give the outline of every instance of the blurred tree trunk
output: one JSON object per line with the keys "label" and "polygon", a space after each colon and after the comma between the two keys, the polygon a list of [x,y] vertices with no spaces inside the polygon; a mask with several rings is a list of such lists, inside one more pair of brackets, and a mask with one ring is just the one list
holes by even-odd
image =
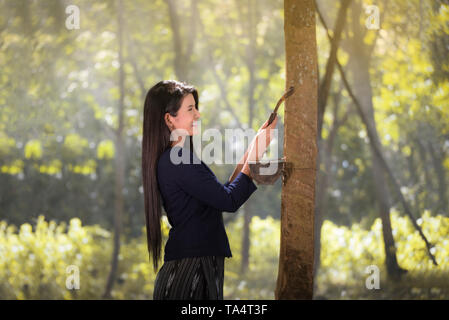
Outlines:
{"label": "blurred tree trunk", "polygon": [[[217,71],[216,67],[217,63],[214,61],[213,54],[213,42],[205,31],[205,27],[202,21],[201,12],[195,6],[196,12],[194,13],[197,22],[199,26],[199,34],[203,37],[203,41],[208,45],[205,46],[206,54],[206,61],[212,72],[214,78],[220,91],[221,101],[218,102],[224,104],[223,109],[227,110],[232,116],[238,127],[242,128],[242,124],[238,116],[231,106],[231,105],[228,99],[228,95],[227,86],[228,80],[227,78],[223,80]],[[219,117],[213,117],[214,121]]]}
{"label": "blurred tree trunk", "polygon": [[419,181],[418,174],[417,176],[418,169],[415,162],[415,154],[417,153],[415,149],[411,144],[413,139],[410,135],[407,139],[409,141],[407,145],[411,145],[410,150],[410,155],[408,156],[407,157],[408,171],[410,175],[410,179],[412,184],[414,185],[418,185]]}
{"label": "blurred tree trunk", "polygon": [[315,276],[320,263],[321,230],[327,203],[327,191],[329,183],[329,175],[331,171],[331,155],[334,138],[338,129],[341,124],[337,121],[339,101],[339,97],[334,99],[334,118],[335,120],[327,141],[323,142],[322,135],[323,120],[337,59],[337,54],[342,32],[346,21],[347,10],[352,0],[343,0],[340,7],[334,29],[334,36],[332,40],[330,52],[326,67],[325,73],[319,87],[318,96],[318,144],[319,150],[324,152],[319,152],[317,168],[321,168],[323,163],[325,168],[323,173],[320,169],[317,173],[317,195],[315,203],[315,247],[314,270]]}
{"label": "blurred tree trunk", "polygon": [[429,194],[433,192],[434,188],[432,181],[427,159],[427,154],[428,154],[427,150],[425,146],[419,137],[420,136],[416,136],[415,141],[418,148],[418,153],[420,157],[424,174],[424,186],[419,188],[420,191],[424,191],[425,192],[424,203],[425,207],[429,207]]}
{"label": "blurred tree trunk", "polygon": [[[430,55],[433,66],[433,75],[432,80],[438,84],[443,83],[449,80],[449,71],[447,67],[449,64],[449,56],[448,52],[449,44],[449,35],[446,30],[447,26],[447,21],[440,15],[440,19],[435,19],[435,22],[439,20],[439,27],[435,27],[431,30],[430,37],[428,36],[429,45],[431,49],[430,51]],[[448,0],[434,0],[428,2],[431,3],[432,12],[431,16],[440,14],[440,12],[444,12],[442,5],[447,5],[449,4]]]}
{"label": "blurred tree trunk", "polygon": [[275,299],[313,299],[314,228],[315,183],[316,173],[317,141],[317,91],[318,86],[317,71],[317,54],[315,12],[314,0],[305,0],[300,2],[292,0],[284,0],[284,22],[286,61],[286,87],[295,86],[295,92],[285,103],[285,125],[284,156],[294,167],[288,180],[282,189],[281,204],[281,229],[280,252],[277,285],[275,293]]}
{"label": "blurred tree trunk", "polygon": [[388,275],[395,278],[406,271],[398,266],[395,243],[392,232],[390,216],[390,202],[387,189],[387,183],[381,163],[381,161],[374,149],[373,143],[377,144],[377,148],[382,153],[382,148],[380,140],[378,136],[374,115],[371,81],[369,70],[371,52],[364,42],[365,29],[360,24],[359,18],[362,13],[361,9],[361,5],[359,1],[354,1],[352,7],[352,28],[353,36],[347,43],[346,47],[351,58],[348,63],[348,67],[353,76],[353,87],[354,93],[357,97],[366,116],[370,126],[373,130],[373,135],[374,141],[370,141],[370,148],[372,155],[372,168],[375,192],[378,205],[379,214],[382,221],[382,226],[383,236],[386,258],[386,264]]}
{"label": "blurred tree trunk", "polygon": [[352,0],[343,0],[340,7],[333,34],[334,34],[332,41],[331,46],[330,52],[328,60],[326,64],[326,70],[322,80],[319,87],[318,100],[318,135],[320,141],[321,139],[322,125],[327,101],[332,82],[332,78],[334,73],[339,45],[343,29],[346,23],[346,16],[348,7]]}
{"label": "blurred tree trunk", "polygon": [[[256,4],[255,0],[248,0],[248,26],[247,30],[249,39],[249,43],[247,47],[247,55],[245,61],[248,69],[249,79],[248,101],[249,121],[249,128],[252,128],[253,122],[253,111],[255,102],[254,97],[254,93],[256,85],[255,72],[255,65],[256,33],[256,23],[255,19],[256,9]],[[250,200],[244,204],[244,221],[242,237],[242,250],[241,254],[242,258],[241,265],[241,273],[243,274],[248,270],[250,255],[250,225],[253,214],[252,201]]]}
{"label": "blurred tree trunk", "polygon": [[[181,31],[182,29],[179,23],[184,19],[180,19],[177,12],[177,7],[180,2],[176,2],[176,0],[165,0],[168,7],[169,17],[173,38],[173,42],[175,54],[174,66],[177,79],[176,80],[190,82],[189,69],[191,65],[191,56],[193,52],[196,34],[196,17],[195,15],[197,11],[197,0],[191,0],[190,30],[183,35]],[[187,39],[184,43],[183,39]]]}
{"label": "blurred tree trunk", "polygon": [[337,135],[338,129],[345,123],[349,116],[350,112],[346,111],[342,117],[338,119],[338,113],[340,105],[341,93],[343,89],[342,87],[340,90],[332,95],[334,108],[333,111],[333,122],[326,140],[320,139],[319,149],[320,167],[321,169],[321,162],[324,166],[324,173],[320,170],[317,175],[316,199],[315,206],[315,232],[314,236],[315,244],[314,248],[315,252],[314,259],[314,277],[315,277],[320,266],[321,238],[321,230],[324,219],[324,212],[326,212],[328,207],[329,193],[328,188],[332,183],[333,178],[331,174],[332,170],[332,155],[335,138]]}
{"label": "blurred tree trunk", "polygon": [[446,177],[446,173],[444,168],[443,163],[445,156],[444,150],[435,150],[431,141],[429,143],[429,148],[430,154],[437,179],[438,183],[438,192],[439,198],[435,208],[435,212],[438,213],[444,214],[444,212],[447,212],[448,205],[447,192]]}
{"label": "blurred tree trunk", "polygon": [[115,149],[116,147],[115,162],[116,166],[115,175],[114,218],[114,237],[113,252],[111,260],[111,268],[109,273],[103,298],[111,299],[111,292],[115,281],[118,268],[118,257],[120,250],[120,238],[122,227],[122,219],[124,208],[124,201],[123,196],[125,169],[125,148],[123,138],[124,116],[124,97],[125,93],[124,84],[125,78],[123,61],[123,31],[124,27],[123,22],[123,5],[122,0],[118,0],[117,11],[118,9],[118,17],[119,71],[119,90],[120,94],[118,108],[118,119],[119,123],[116,132],[116,136]]}

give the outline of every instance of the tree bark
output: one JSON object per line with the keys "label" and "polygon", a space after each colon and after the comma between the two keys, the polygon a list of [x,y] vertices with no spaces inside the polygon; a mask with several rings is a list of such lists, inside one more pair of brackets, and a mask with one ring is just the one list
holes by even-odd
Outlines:
{"label": "tree bark", "polygon": [[275,295],[275,299],[312,299],[313,295],[314,232],[315,181],[316,175],[317,141],[317,91],[318,86],[317,71],[317,48],[316,39],[315,8],[313,0],[296,1],[292,0],[284,0],[284,23],[286,58],[286,87],[295,86],[295,92],[285,103],[285,126],[284,155],[287,161],[293,164],[293,169],[282,190],[281,201],[281,230],[280,253],[277,284]]}

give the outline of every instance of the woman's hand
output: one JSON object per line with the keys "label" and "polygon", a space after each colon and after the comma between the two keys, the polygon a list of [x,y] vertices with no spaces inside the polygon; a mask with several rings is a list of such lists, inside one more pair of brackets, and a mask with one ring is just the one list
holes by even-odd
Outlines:
{"label": "woman's hand", "polygon": [[[265,130],[268,124],[269,119],[268,118],[257,132],[258,133],[260,133],[264,128]],[[274,119],[272,123],[270,125],[273,129],[276,125],[277,121],[277,114],[276,114]]]}

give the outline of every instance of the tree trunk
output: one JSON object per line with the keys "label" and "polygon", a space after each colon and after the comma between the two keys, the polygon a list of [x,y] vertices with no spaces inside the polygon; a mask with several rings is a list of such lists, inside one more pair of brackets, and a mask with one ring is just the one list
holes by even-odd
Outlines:
{"label": "tree trunk", "polygon": [[118,267],[118,257],[120,249],[120,238],[122,227],[122,218],[124,207],[123,191],[124,185],[125,157],[123,137],[124,115],[124,84],[123,47],[123,7],[122,0],[118,0],[118,4],[117,8],[118,12],[118,29],[119,51],[119,86],[120,94],[118,112],[119,125],[116,134],[116,141],[115,145],[116,149],[115,162],[116,166],[115,175],[115,190],[114,213],[114,241],[113,254],[111,260],[111,266],[103,298],[111,299],[111,293],[115,280]]}
{"label": "tree trunk", "polygon": [[424,172],[424,181],[420,185],[418,195],[422,192],[426,193],[425,194],[424,201],[424,208],[428,208],[431,203],[429,200],[429,194],[432,194],[434,192],[434,188],[432,180],[426,155],[428,154],[427,150],[425,146],[417,134],[415,139],[418,149],[418,154],[420,158],[422,164],[422,168]]}
{"label": "tree trunk", "polygon": [[[255,0],[248,0],[248,24],[249,22],[248,31],[249,43],[247,49],[246,63],[250,79],[249,80],[248,100],[249,122],[249,128],[252,128],[253,122],[253,111],[255,102],[254,99],[254,93],[256,85],[255,72],[255,60],[256,38],[256,28],[255,15],[256,11],[255,4],[256,6]],[[243,274],[248,270],[250,255],[250,225],[253,214],[251,200],[245,203],[244,208],[244,221],[242,237],[242,250],[241,273]]]}
{"label": "tree trunk", "polygon": [[329,136],[328,141],[324,142],[322,136],[323,119],[330,90],[337,58],[337,54],[342,32],[346,21],[347,10],[352,0],[344,0],[341,5],[338,14],[334,30],[334,36],[332,40],[330,52],[326,67],[325,73],[319,87],[318,96],[318,148],[324,152],[319,152],[317,168],[321,168],[323,163],[325,167],[325,172],[319,170],[317,174],[317,196],[315,204],[315,245],[314,272],[315,276],[319,267],[320,261],[321,231],[322,224],[324,220],[324,213],[327,203],[327,189],[329,181],[330,168],[331,164],[331,151],[335,135],[339,125],[337,120],[338,112],[339,98],[335,99],[334,120],[335,118],[334,126]]}
{"label": "tree trunk", "polygon": [[437,152],[434,148],[432,142],[429,142],[429,149],[434,168],[438,183],[438,192],[439,198],[437,203],[434,209],[435,213],[440,214],[444,214],[448,207],[447,192],[446,177],[446,173],[443,164],[444,159],[445,159],[444,155],[444,151]]}
{"label": "tree trunk", "polygon": [[342,118],[338,120],[338,113],[341,95],[340,93],[343,89],[342,87],[338,92],[333,95],[334,105],[333,118],[334,120],[327,139],[325,141],[321,139],[319,141],[319,151],[320,169],[322,163],[324,166],[324,173],[320,170],[317,175],[317,188],[316,186],[317,193],[315,205],[316,205],[315,212],[315,240],[314,277],[316,277],[320,264],[321,240],[321,229],[324,219],[324,213],[326,212],[329,198],[328,186],[333,184],[332,183],[333,178],[331,174],[332,160],[332,154],[335,138],[337,135],[338,130],[346,121],[349,115],[349,111],[346,111]]}
{"label": "tree trunk", "polygon": [[[418,170],[415,163],[415,153],[416,155],[415,147],[414,149],[412,145],[410,149],[412,151],[411,152],[409,156],[407,156],[408,169],[409,173],[409,178],[412,185],[415,185],[419,183],[419,179],[417,174],[417,170]],[[412,143],[412,137],[409,136],[408,139],[409,140],[408,144],[411,145]]]}
{"label": "tree trunk", "polygon": [[190,81],[189,74],[189,68],[192,54],[194,47],[196,32],[196,17],[195,15],[198,10],[196,0],[191,0],[191,6],[190,27],[187,40],[183,42],[184,36],[187,37],[187,35],[183,35],[181,31],[182,29],[179,22],[184,20],[179,18],[177,11],[177,4],[175,0],[165,0],[168,8],[170,24],[173,36],[173,43],[175,55],[174,66],[177,80],[189,82]]}
{"label": "tree trunk", "polygon": [[369,124],[373,131],[373,135],[374,141],[371,142],[370,147],[372,158],[372,169],[374,181],[375,193],[378,205],[379,214],[382,222],[382,227],[387,269],[388,275],[395,278],[405,271],[398,266],[396,255],[396,249],[391,227],[390,212],[390,202],[387,191],[387,181],[379,157],[374,149],[373,142],[377,145],[377,150],[382,150],[381,143],[377,131],[374,116],[371,82],[369,71],[370,56],[367,48],[364,42],[364,34],[360,30],[361,27],[358,19],[361,13],[361,7],[359,2],[354,2],[352,8],[353,30],[354,35],[351,39],[351,43],[347,46],[350,50],[349,55],[352,57],[347,65],[352,72],[354,93],[358,99]]}
{"label": "tree trunk", "polygon": [[[379,144],[374,142],[380,142],[376,139],[373,127],[372,126],[359,101],[355,96],[349,84],[343,68],[337,58],[337,65],[342,79],[346,89],[355,105],[356,109],[366,128],[372,150],[376,153],[385,172],[390,178],[393,184],[393,188],[396,192],[403,207],[405,212],[410,218],[413,225],[425,243],[426,245],[428,255],[431,259],[434,265],[437,266],[438,264],[434,256],[431,251],[432,243],[430,243],[419,226],[416,219],[413,214],[411,208],[408,204],[403,195],[399,184],[388,165],[383,155]],[[367,50],[370,56],[374,48],[374,44]],[[328,36],[331,40],[331,37],[328,32]],[[401,272],[406,270],[401,269]]]}
{"label": "tree trunk", "polygon": [[326,105],[332,82],[332,78],[333,76],[336,63],[337,55],[338,50],[342,32],[346,22],[346,16],[348,7],[352,0],[343,0],[339,10],[335,28],[334,29],[334,36],[332,40],[330,54],[326,66],[326,71],[323,78],[322,82],[320,83],[318,95],[318,136],[320,141],[322,139],[321,135],[323,119],[325,111]]}
{"label": "tree trunk", "polygon": [[275,295],[275,299],[312,299],[313,295],[314,230],[315,183],[316,173],[317,143],[317,90],[318,86],[317,71],[317,54],[315,12],[314,0],[305,0],[300,2],[292,0],[284,0],[284,23],[286,58],[286,87],[295,86],[295,93],[286,101],[285,110],[285,126],[284,155],[287,161],[293,164],[293,169],[282,190],[281,201],[281,230],[280,253],[277,284]]}

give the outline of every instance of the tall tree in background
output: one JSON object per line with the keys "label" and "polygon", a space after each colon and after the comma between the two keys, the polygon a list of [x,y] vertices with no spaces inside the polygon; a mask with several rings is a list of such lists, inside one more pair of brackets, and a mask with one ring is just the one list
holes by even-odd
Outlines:
{"label": "tall tree in background", "polygon": [[374,117],[373,95],[369,70],[372,53],[376,43],[376,41],[367,46],[364,40],[368,29],[360,25],[360,17],[362,13],[362,4],[358,1],[354,1],[351,7],[352,17],[352,37],[348,37],[343,43],[345,48],[351,57],[348,63],[348,67],[353,77],[353,84],[354,94],[358,99],[372,131],[374,141],[370,141],[371,152],[373,157],[372,168],[375,190],[379,213],[382,223],[382,228],[386,259],[386,263],[388,274],[394,278],[402,274],[405,270],[399,267],[396,255],[396,248],[391,226],[390,211],[391,202],[386,186],[387,180],[378,155],[375,151],[373,144],[377,144],[377,149],[383,153],[381,143],[378,134]]}
{"label": "tall tree in background", "polygon": [[[257,4],[255,0],[248,0],[247,17],[247,23],[248,23],[244,29],[247,34],[249,41],[244,59],[248,72],[249,77],[248,100],[248,106],[249,118],[248,123],[250,129],[253,125],[255,101],[254,96],[256,85],[256,66],[255,62],[256,56],[256,34],[257,30],[256,26],[256,6]],[[242,238],[242,251],[241,272],[244,273],[248,270],[250,255],[250,226],[251,220],[254,214],[252,205],[252,201],[247,201],[244,205],[244,220]],[[245,19],[239,19],[243,23]],[[240,5],[237,10],[241,10]]]}
{"label": "tall tree in background", "polygon": [[124,131],[124,102],[125,90],[124,86],[125,81],[123,51],[123,31],[124,27],[123,14],[123,5],[122,0],[118,0],[117,6],[118,22],[118,46],[119,68],[119,90],[118,113],[118,127],[115,132],[116,136],[115,146],[117,151],[115,159],[116,168],[115,173],[115,185],[114,218],[114,242],[113,253],[111,259],[111,266],[107,281],[103,298],[111,298],[111,292],[115,281],[118,268],[118,257],[120,250],[120,238],[122,230],[122,219],[124,208],[124,201],[123,192],[125,181],[125,149],[123,133]]}
{"label": "tall tree in background", "polygon": [[[398,266],[396,255],[396,248],[392,234],[391,225],[389,214],[386,210],[389,201],[388,195],[379,182],[384,178],[377,175],[386,173],[390,178],[393,183],[393,187],[398,195],[406,213],[410,218],[414,226],[424,241],[426,245],[429,256],[434,264],[438,265],[431,250],[432,245],[428,240],[417,223],[411,209],[402,193],[398,180],[394,175],[389,165],[386,161],[383,153],[375,124],[372,97],[371,77],[368,70],[372,54],[376,44],[377,34],[372,41],[365,42],[366,30],[359,24],[361,15],[361,4],[355,1],[352,11],[352,36],[347,35],[345,41],[341,42],[343,47],[353,59],[349,60],[348,66],[353,75],[355,84],[354,90],[351,89],[341,65],[337,58],[337,63],[345,88],[348,92],[367,131],[372,154],[376,156],[374,173],[375,195],[380,204],[380,214],[381,218],[387,270],[389,276],[396,278],[407,271]],[[320,18],[331,42],[334,42],[329,33],[327,25],[319,9],[318,11]],[[357,92],[364,98],[360,100],[355,96]],[[387,12],[386,6],[382,12]],[[383,170],[379,172],[375,168]],[[382,13],[380,20],[382,22]]]}
{"label": "tall tree in background", "polygon": [[[319,154],[317,168],[324,166],[325,171],[318,171],[317,176],[317,189],[318,191],[315,204],[315,245],[314,272],[315,276],[320,264],[321,242],[321,229],[324,219],[324,213],[327,209],[328,197],[328,189],[330,177],[332,160],[331,158],[333,146],[338,129],[344,122],[348,115],[348,111],[341,120],[337,119],[339,103],[340,97],[334,97],[334,120],[328,137],[326,141],[323,140],[322,132],[324,115],[331,86],[337,59],[337,54],[343,29],[346,22],[347,10],[352,0],[343,0],[339,9],[336,21],[328,60],[327,60],[325,72],[323,78],[320,83],[318,95],[318,138]],[[316,1],[315,3],[316,8],[318,8]]]}
{"label": "tall tree in background", "polygon": [[[444,12],[447,12],[447,7],[443,7],[449,5],[449,0],[433,0],[431,2],[432,14],[439,18],[437,19],[427,19],[432,22],[431,24],[429,45],[431,49],[431,60],[434,67],[433,74],[437,83],[438,84],[449,81],[449,34],[447,33],[448,23],[446,19],[444,19]],[[447,153],[441,145],[435,145],[431,140],[428,143],[430,157],[431,157],[435,173],[437,177],[438,185],[438,202],[435,206],[435,211],[439,213],[443,213],[448,211],[449,205],[448,197],[446,196],[448,187],[446,182],[448,181],[444,167],[444,162],[447,157]]]}
{"label": "tall tree in background", "polygon": [[193,52],[196,35],[196,18],[195,14],[197,11],[197,0],[191,0],[190,26],[188,30],[188,35],[182,32],[183,28],[181,26],[183,21],[180,18],[177,12],[177,8],[182,5],[181,2],[177,2],[176,0],[165,0],[168,8],[169,18],[172,34],[175,57],[174,58],[174,67],[177,80],[182,81],[190,82],[189,74],[189,70],[191,70],[191,57]]}
{"label": "tall tree in background", "polygon": [[315,183],[316,171],[317,143],[317,94],[318,82],[315,7],[313,0],[305,0],[300,2],[292,0],[284,0],[284,24],[286,56],[286,87],[295,86],[295,93],[286,101],[285,110],[285,128],[284,155],[287,161],[293,164],[293,169],[289,178],[282,190],[281,205],[281,238],[279,264],[277,284],[275,295],[275,299],[312,299],[313,295],[314,232]]}

